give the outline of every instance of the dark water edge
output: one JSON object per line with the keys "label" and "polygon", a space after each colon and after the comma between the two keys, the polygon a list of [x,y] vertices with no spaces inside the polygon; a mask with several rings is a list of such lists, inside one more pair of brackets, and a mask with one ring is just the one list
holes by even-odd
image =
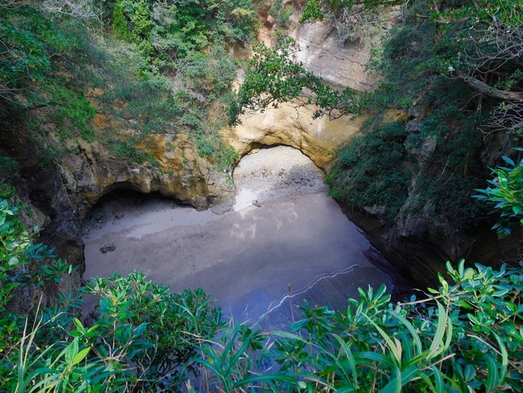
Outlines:
{"label": "dark water edge", "polygon": [[257,322],[258,327],[264,331],[276,330],[287,331],[292,323],[304,318],[304,312],[299,308],[307,302],[311,306],[326,306],[333,311],[343,311],[349,306],[348,299],[352,298],[359,299],[358,287],[368,291],[369,286],[377,290],[383,283],[387,288],[387,294],[391,295],[391,302],[395,303],[411,296],[412,289],[403,278],[394,273],[388,261],[375,249],[370,248],[362,253],[376,266],[364,266],[354,265],[344,270],[321,276],[312,281],[310,285],[298,291],[285,296],[273,305]]}
{"label": "dark water edge", "polygon": [[[304,318],[304,314],[299,307],[306,301],[312,306],[328,306],[331,310],[343,312],[349,306],[348,298],[359,298],[358,287],[367,290],[371,285],[376,291],[383,283],[387,288],[387,293],[391,295],[391,302],[395,302],[410,297],[412,290],[408,283],[393,270],[390,264],[379,251],[370,248],[362,253],[371,262],[376,266],[366,266],[354,265],[341,271],[320,276],[314,280],[306,287],[283,297],[270,308],[255,324],[261,332],[289,332],[292,323]],[[206,370],[200,370],[204,372],[196,377],[191,378],[191,386],[198,392],[206,392],[216,388],[214,380],[209,380]],[[263,359],[261,367],[268,372],[276,372],[280,366],[270,359]]]}

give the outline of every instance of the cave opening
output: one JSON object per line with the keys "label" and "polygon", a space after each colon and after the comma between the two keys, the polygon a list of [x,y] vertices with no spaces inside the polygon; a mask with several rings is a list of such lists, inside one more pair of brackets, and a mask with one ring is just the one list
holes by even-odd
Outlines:
{"label": "cave opening", "polygon": [[87,236],[91,231],[102,228],[106,224],[116,220],[122,220],[127,212],[146,212],[154,209],[159,205],[165,205],[175,207],[177,204],[176,200],[165,196],[158,192],[146,193],[141,192],[129,187],[120,187],[112,190],[103,195],[92,207],[82,223],[82,235]]}

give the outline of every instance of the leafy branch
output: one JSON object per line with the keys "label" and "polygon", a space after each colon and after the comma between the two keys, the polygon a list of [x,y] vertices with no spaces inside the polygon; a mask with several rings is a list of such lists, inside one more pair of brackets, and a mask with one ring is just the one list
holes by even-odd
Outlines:
{"label": "leafy branch", "polygon": [[298,50],[295,41],[291,39],[280,40],[273,48],[266,47],[263,43],[259,43],[254,46],[254,54],[248,63],[246,71],[246,76],[240,88],[235,101],[229,107],[229,124],[238,124],[238,117],[247,110],[256,111],[264,111],[268,106],[276,107],[280,104],[297,99],[299,106],[315,104],[318,108],[314,114],[314,118],[327,115],[331,120],[350,113],[354,114],[359,113],[363,94],[349,88],[340,92],[329,86],[323,84],[321,78],[306,70],[301,62],[292,61]]}
{"label": "leafy branch", "polygon": [[[495,229],[500,237],[505,237],[510,235],[513,229],[520,228],[523,224],[523,160],[516,164],[513,160],[508,157],[502,156],[503,160],[508,166],[500,167],[490,169],[496,178],[487,181],[491,185],[485,189],[476,189],[480,194],[473,197],[484,202],[494,207],[491,213],[497,213],[501,215],[492,229]],[[523,148],[516,148],[517,151],[523,151]]]}

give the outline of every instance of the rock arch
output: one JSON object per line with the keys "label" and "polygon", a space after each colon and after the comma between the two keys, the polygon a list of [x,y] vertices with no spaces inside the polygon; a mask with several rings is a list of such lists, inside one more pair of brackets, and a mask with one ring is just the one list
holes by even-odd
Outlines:
{"label": "rock arch", "polygon": [[281,105],[277,108],[270,108],[263,112],[254,113],[243,116],[240,120],[240,124],[234,127],[229,127],[222,130],[222,135],[226,141],[234,147],[241,157],[262,146],[269,146],[286,145],[297,149],[310,158],[318,167],[327,172],[330,168],[334,159],[334,152],[337,146],[347,141],[360,130],[363,118],[354,119],[348,115],[332,121],[327,118],[312,119],[315,108],[311,106],[298,106],[289,103]]}

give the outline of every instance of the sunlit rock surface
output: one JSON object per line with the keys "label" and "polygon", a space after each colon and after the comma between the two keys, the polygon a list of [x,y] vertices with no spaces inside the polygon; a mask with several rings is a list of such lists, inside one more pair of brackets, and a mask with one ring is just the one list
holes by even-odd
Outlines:
{"label": "sunlit rock surface", "polygon": [[117,157],[99,144],[80,143],[78,147],[78,153],[67,155],[62,161],[62,172],[64,180],[69,192],[81,199],[78,203],[80,217],[84,217],[86,213],[98,199],[108,192],[118,188],[131,189],[145,193],[158,192],[166,196],[171,197],[180,203],[189,204],[200,210],[204,209],[219,201],[234,198],[234,189],[227,173],[219,172],[206,160],[199,156],[194,146],[181,136],[176,140],[176,148],[169,148],[164,138],[160,135],[156,141],[156,148],[152,151],[155,157],[160,162],[159,166],[154,166],[147,163],[133,163]]}
{"label": "sunlit rock surface", "polygon": [[261,146],[286,145],[298,149],[305,154],[319,167],[327,171],[333,162],[335,149],[338,145],[347,141],[359,132],[363,118],[354,119],[348,115],[335,120],[330,120],[326,117],[312,120],[315,107],[311,106],[297,106],[290,103],[281,105],[276,108],[268,108],[264,113],[249,113],[241,117],[239,126],[222,129],[222,134],[225,140],[233,146],[238,152],[242,156]]}

